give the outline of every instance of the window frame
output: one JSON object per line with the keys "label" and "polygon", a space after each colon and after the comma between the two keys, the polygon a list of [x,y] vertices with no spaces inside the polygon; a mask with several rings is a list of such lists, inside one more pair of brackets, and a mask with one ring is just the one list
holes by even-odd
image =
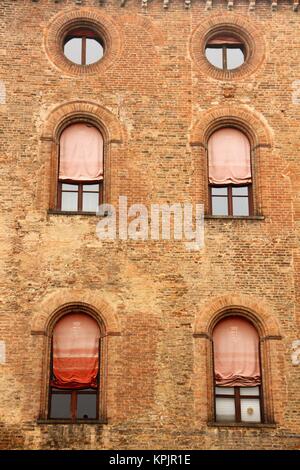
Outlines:
{"label": "window frame", "polygon": [[[82,207],[83,205],[83,193],[98,193],[98,205],[103,204],[103,180],[93,181],[87,181],[65,180],[60,180],[59,178],[57,186],[57,210],[62,212],[77,213],[88,213],[86,212],[95,213],[92,211],[83,211]],[[62,202],[62,192],[68,192],[72,193],[73,192],[78,194],[77,207],[77,211],[66,210],[61,208]],[[62,189],[63,184],[70,184],[78,186],[78,191],[66,191]],[[89,191],[83,190],[83,186],[88,185],[99,185],[99,192],[93,191]]]}
{"label": "window frame", "polygon": [[[218,384],[217,386],[214,380],[214,412],[215,422],[227,424],[225,423],[259,424],[264,423],[263,412],[262,388],[261,384],[258,385],[259,393],[258,395],[240,395],[240,389],[244,387],[239,386],[229,387],[234,389],[234,393],[232,395],[226,394],[216,393],[216,387],[221,388]],[[241,416],[241,399],[248,399],[246,398],[255,399],[259,401],[260,407],[260,411],[261,421],[242,421]],[[234,399],[235,409],[235,421],[225,421],[217,420],[216,408],[216,404],[217,398],[221,398]],[[248,386],[244,388],[249,388]]]}
{"label": "window frame", "polygon": [[[213,128],[209,134],[206,139],[205,154],[206,152],[206,175],[208,186],[208,191],[206,193],[206,201],[208,213],[209,216],[225,218],[227,217],[230,218],[234,217],[238,218],[243,217],[243,218],[252,217],[256,215],[257,208],[256,203],[254,199],[255,195],[255,181],[254,177],[255,173],[254,159],[253,156],[254,152],[253,145],[253,141],[247,130],[233,123],[229,122],[227,124],[223,124]],[[218,185],[210,183],[209,178],[209,159],[208,144],[209,140],[213,133],[224,128],[232,128],[237,130],[245,135],[249,142],[250,146],[250,157],[251,179],[251,183],[241,184],[228,184],[230,185],[222,184]],[[249,214],[248,216],[234,215],[232,213],[232,194],[230,199],[228,191],[228,215],[213,215],[212,210],[212,192],[211,188],[214,187],[219,188],[224,187],[228,188],[231,187],[230,192],[232,193],[232,187],[245,187],[246,185],[248,188],[248,200]]]}
{"label": "window frame", "polygon": [[[70,122],[68,122],[60,128],[58,135],[58,139],[56,151],[56,178],[54,211],[58,213],[63,213],[76,215],[85,214],[95,214],[94,211],[82,211],[83,192],[89,192],[87,191],[83,191],[83,185],[94,184],[99,184],[99,196],[98,200],[99,206],[105,202],[106,178],[106,140],[105,133],[99,125],[92,120],[88,119],[75,119]],[[98,180],[92,180],[81,181],[69,179],[67,180],[62,180],[59,178],[60,162],[60,142],[61,136],[64,130],[73,125],[79,123],[84,123],[96,128],[101,135],[103,140],[103,178]],[[77,211],[72,211],[61,209],[62,197],[62,183],[77,185],[78,187],[78,194]]]}
{"label": "window frame", "polygon": [[[233,311],[224,315],[223,315],[215,322],[211,331],[211,343],[212,365],[212,388],[213,386],[212,395],[212,409],[214,422],[219,425],[225,426],[234,424],[247,426],[258,425],[262,425],[267,423],[264,404],[265,397],[264,396],[264,372],[262,366],[261,334],[259,329],[253,321],[245,315],[241,314],[238,312]],[[223,320],[233,316],[238,316],[251,323],[256,330],[258,335],[259,341],[258,345],[259,361],[261,383],[258,385],[259,389],[259,395],[255,396],[242,395],[243,398],[249,398],[258,397],[260,405],[260,409],[261,421],[258,422],[254,421],[241,421],[240,392],[241,391],[236,392],[235,389],[239,389],[244,387],[229,387],[234,389],[234,395],[224,395],[224,397],[230,398],[234,397],[235,407],[235,417],[237,417],[237,405],[239,406],[238,415],[239,421],[235,420],[234,422],[230,421],[217,421],[216,416],[216,398],[222,394],[216,394],[216,387],[222,388],[216,384],[215,375],[215,360],[213,334],[214,328]],[[238,398],[236,398],[236,393],[238,394]]]}
{"label": "window frame", "polygon": [[[101,389],[100,384],[102,354],[102,348],[101,329],[99,323],[98,325],[100,336],[98,347],[98,365],[97,384],[97,388],[93,392],[86,389],[59,389],[50,385],[54,375],[53,370],[53,335],[56,325],[59,320],[65,316],[64,314],[59,318],[58,318],[53,327],[51,336],[50,359],[50,366],[48,388],[48,398],[47,415],[47,419],[54,422],[62,421],[74,424],[78,423],[89,422],[94,422],[99,421],[100,417],[100,398]],[[70,412],[71,418],[55,418],[51,417],[51,399],[53,394],[71,394]],[[81,419],[76,417],[77,409],[77,398],[78,394],[91,394],[96,395],[96,418],[83,418]],[[83,314],[88,315],[96,321],[94,317],[85,312],[82,312]],[[73,314],[70,311],[69,314]]]}
{"label": "window frame", "polygon": [[[216,66],[209,61],[207,57],[206,58],[210,65],[219,70],[229,72],[237,70],[241,67],[243,66],[247,59],[246,54],[246,46],[242,42],[238,45],[239,44],[232,45],[234,44],[229,44],[225,42],[224,44],[209,44],[209,40],[205,47],[205,53],[207,48],[214,49],[222,49],[222,68],[220,68]],[[237,67],[229,69],[227,67],[227,49],[239,49],[243,52],[244,59],[243,63]]]}
{"label": "window frame", "polygon": [[[99,63],[103,59],[105,52],[105,43],[102,38],[99,37],[99,34],[92,29],[86,29],[84,27],[80,28],[69,30],[63,40],[63,53],[65,58],[73,64],[75,64],[81,67],[85,67]],[[66,56],[64,49],[66,44],[71,40],[77,38],[81,39],[81,63],[79,64],[73,61]],[[93,39],[99,43],[103,50],[102,57],[96,61],[89,64],[86,63],[87,55],[87,49],[86,45],[87,43],[87,39]]]}
{"label": "window frame", "polygon": [[[227,185],[217,185],[209,183],[209,214],[218,217],[249,217],[254,215],[253,198],[253,183],[243,184],[237,185],[233,184]],[[233,198],[244,197],[244,198],[247,196],[232,196],[232,188],[237,188],[240,187],[248,187],[248,196],[247,194],[249,214],[247,215],[237,215],[233,214]],[[213,214],[213,206],[212,202],[214,197],[219,197],[217,196],[213,196],[212,191],[213,188],[227,188],[227,192],[228,214],[224,215]],[[251,166],[251,179],[252,177],[252,164]]]}

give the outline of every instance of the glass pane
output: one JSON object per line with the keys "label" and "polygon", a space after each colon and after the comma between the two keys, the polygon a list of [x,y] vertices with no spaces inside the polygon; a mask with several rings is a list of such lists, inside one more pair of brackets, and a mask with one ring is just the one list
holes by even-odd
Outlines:
{"label": "glass pane", "polygon": [[244,422],[261,422],[260,403],[259,399],[253,399],[241,399],[241,420]]}
{"label": "glass pane", "polygon": [[234,395],[234,388],[232,387],[215,387],[215,393],[217,394]]}
{"label": "glass pane", "polygon": [[74,63],[79,64],[83,63],[82,62],[82,38],[71,38],[65,43],[64,48],[64,54],[68,59]]}
{"label": "glass pane", "polygon": [[249,214],[249,204],[248,197],[233,197],[233,215],[248,216]]}
{"label": "glass pane", "polygon": [[66,211],[77,211],[78,209],[78,193],[76,192],[62,192],[61,195],[61,210]]}
{"label": "glass pane", "polygon": [[228,188],[226,187],[213,187],[211,188],[212,194],[213,195],[223,195],[227,196],[227,194]]}
{"label": "glass pane", "polygon": [[227,69],[230,70],[234,69],[238,67],[244,63],[244,55],[241,49],[242,48],[228,48],[226,49],[227,53]]}
{"label": "glass pane", "polygon": [[78,394],[77,397],[77,418],[82,419],[95,419],[97,415],[96,414],[96,402],[97,402],[96,398],[97,398],[96,394]]}
{"label": "glass pane", "polygon": [[233,196],[248,196],[248,187],[246,186],[242,186],[244,187],[232,187],[232,192]]}
{"label": "glass pane", "polygon": [[235,402],[234,398],[216,398],[216,421],[227,421],[234,422],[235,420]]}
{"label": "glass pane", "polygon": [[259,387],[257,386],[255,387],[240,387],[240,395],[249,395],[258,396],[259,394]]}
{"label": "glass pane", "polygon": [[212,196],[212,215],[228,215],[228,198],[226,197],[218,197]]}
{"label": "glass pane", "polygon": [[74,184],[69,184],[63,183],[62,186],[62,190],[65,191],[78,191],[78,185]]}
{"label": "glass pane", "polygon": [[87,184],[83,185],[83,191],[92,191],[99,192],[99,184]]}
{"label": "glass pane", "polygon": [[207,59],[211,64],[220,69],[223,69],[223,49],[221,48],[217,48],[207,47],[205,51],[205,54]]}
{"label": "glass pane", "polygon": [[82,210],[85,211],[92,212],[96,212],[98,208],[99,202],[99,194],[97,193],[83,193],[83,201]]}
{"label": "glass pane", "polygon": [[71,394],[52,394],[51,399],[51,404],[50,417],[59,419],[60,418],[71,418]]}
{"label": "glass pane", "polygon": [[86,41],[86,64],[92,64],[96,62],[102,58],[103,54],[103,48],[101,44],[96,40],[87,38]]}

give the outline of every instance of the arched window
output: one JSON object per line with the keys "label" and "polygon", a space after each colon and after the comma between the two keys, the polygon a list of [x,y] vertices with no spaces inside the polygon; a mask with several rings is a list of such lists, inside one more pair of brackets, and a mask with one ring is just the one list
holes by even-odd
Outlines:
{"label": "arched window", "polygon": [[226,127],[218,130],[213,133],[208,141],[209,181],[211,212],[212,215],[230,216],[248,216],[253,214],[252,193],[251,149],[249,141],[245,134],[234,128]]}
{"label": "arched window", "polygon": [[262,412],[261,375],[259,341],[259,336],[257,331],[251,322],[239,315],[224,318],[216,325],[213,332],[214,370],[215,404],[215,420],[218,422],[259,422],[263,421]]}
{"label": "arched window", "polygon": [[99,373],[100,369],[99,365],[100,331],[98,324],[91,316],[81,313],[71,313],[63,316],[56,324],[53,331],[51,355],[50,387],[49,400],[49,419],[61,419],[73,421],[92,419],[98,419],[99,385]]}
{"label": "arched window", "polygon": [[103,138],[99,130],[95,127],[87,123],[80,122],[71,125],[64,129],[60,136],[58,186],[57,209],[62,211],[81,212],[96,212],[99,204],[101,204],[103,199],[103,175],[104,171],[103,156]]}

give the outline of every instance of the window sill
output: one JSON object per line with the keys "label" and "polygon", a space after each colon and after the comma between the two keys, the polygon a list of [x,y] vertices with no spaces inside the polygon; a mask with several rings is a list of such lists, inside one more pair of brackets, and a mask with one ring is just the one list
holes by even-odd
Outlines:
{"label": "window sill", "polygon": [[44,425],[55,424],[53,425],[62,424],[76,425],[87,424],[100,425],[104,425],[108,424],[107,421],[99,420],[88,420],[73,421],[65,419],[38,419],[37,422],[38,425]]}
{"label": "window sill", "polygon": [[101,217],[105,217],[109,215],[108,212],[105,212],[104,215],[99,215],[95,212],[88,212],[66,211],[62,211],[54,209],[49,209],[47,213],[49,214],[47,215],[53,215],[74,216],[72,215],[81,216],[88,216]]}
{"label": "window sill", "polygon": [[252,422],[246,423],[235,423],[227,422],[229,423],[221,422],[210,422],[206,424],[210,427],[233,427],[252,428],[275,428],[278,426],[274,423],[250,423]]}
{"label": "window sill", "polygon": [[230,220],[265,220],[265,218],[266,217],[257,215],[255,216],[231,216],[213,215],[205,215],[204,218],[207,219],[213,219]]}

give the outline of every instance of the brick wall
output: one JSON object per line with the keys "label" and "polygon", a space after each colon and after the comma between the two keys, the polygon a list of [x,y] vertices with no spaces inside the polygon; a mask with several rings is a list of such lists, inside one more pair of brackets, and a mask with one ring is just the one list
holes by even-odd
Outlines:
{"label": "brick wall", "polygon": [[[205,1],[194,2],[189,9],[179,0],[172,1],[167,9],[157,0],[142,8],[140,1],[129,2],[122,8],[116,0],[106,1],[101,7],[95,0],[86,0],[79,6],[73,0],[7,1],[1,3],[0,83],[7,95],[0,105],[1,178],[0,223],[1,308],[0,337],[6,343],[6,360],[0,367],[0,447],[42,449],[168,448],[189,449],[300,448],[299,367],[291,362],[292,343],[299,338],[299,263],[298,228],[300,211],[299,182],[300,103],[292,103],[293,83],[300,78],[300,57],[299,14],[289,2],[282,2],[274,12],[269,1],[257,2],[255,10],[250,12],[248,1],[238,1],[230,12],[226,2],[214,1],[212,10],[207,10]],[[207,131],[214,121],[228,117],[251,127],[256,148],[255,155],[256,212],[265,218],[249,220],[205,219],[205,249],[189,253],[183,242],[159,241],[99,241],[96,232],[97,216],[57,215],[49,213],[55,191],[52,180],[55,173],[57,128],[63,118],[81,113],[97,116],[107,130],[106,158],[108,163],[107,200],[117,204],[119,194],[128,196],[128,203],[207,202],[205,142]],[[48,326],[53,314],[64,304],[82,302],[96,309],[107,324],[107,424],[56,425],[37,422],[43,415],[47,390]],[[234,427],[211,425],[211,367],[210,326],[216,316],[227,308],[238,308],[259,321],[262,326],[266,401],[274,424],[268,426]],[[213,76],[201,62],[199,44],[207,26],[228,21],[251,31],[257,49],[250,71],[232,79]],[[55,35],[64,20],[83,15],[100,22],[108,32],[107,58],[88,74],[69,69],[55,50]]]}

